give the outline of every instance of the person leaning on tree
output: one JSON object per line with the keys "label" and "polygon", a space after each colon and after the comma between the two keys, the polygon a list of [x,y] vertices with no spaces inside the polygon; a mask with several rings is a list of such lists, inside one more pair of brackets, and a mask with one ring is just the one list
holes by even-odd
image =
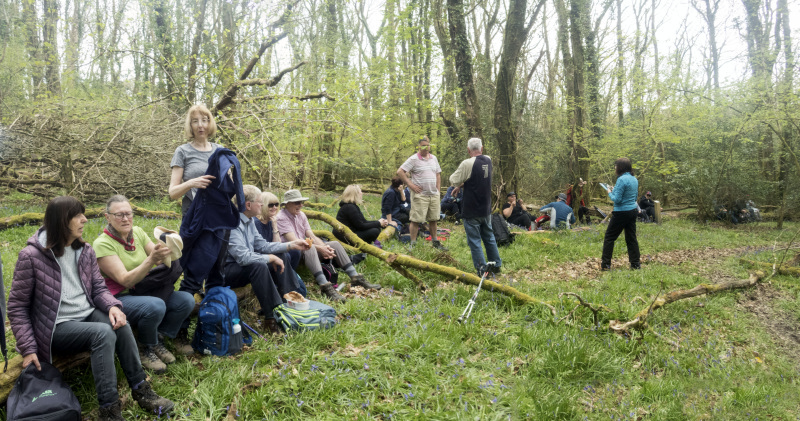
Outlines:
{"label": "person leaning on tree", "polygon": [[615,241],[624,230],[630,265],[631,269],[641,269],[640,252],[636,232],[636,223],[638,212],[636,199],[638,192],[638,180],[634,177],[631,160],[623,157],[616,160],[614,164],[617,180],[616,185],[607,190],[609,197],[615,205],[605,234],[601,262],[601,270],[610,270]]}
{"label": "person leaning on tree", "polygon": [[411,247],[413,247],[417,238],[420,224],[427,222],[431,233],[433,247],[443,251],[448,250],[437,240],[437,222],[440,217],[440,200],[441,170],[437,158],[429,152],[431,147],[429,137],[425,136],[418,141],[418,152],[407,159],[397,171],[398,176],[408,185],[411,191],[410,232]]}
{"label": "person leaning on tree", "polygon": [[487,262],[484,256],[481,241],[486,248],[487,258],[496,264],[492,269],[492,273],[499,274],[502,263],[496,243],[491,223],[491,185],[492,163],[491,158],[483,154],[482,140],[478,138],[470,138],[467,143],[467,147],[470,158],[462,161],[457,169],[449,178],[452,185],[456,186],[452,194],[457,195],[463,189],[462,210],[463,223],[474,267],[480,277],[481,270]]}

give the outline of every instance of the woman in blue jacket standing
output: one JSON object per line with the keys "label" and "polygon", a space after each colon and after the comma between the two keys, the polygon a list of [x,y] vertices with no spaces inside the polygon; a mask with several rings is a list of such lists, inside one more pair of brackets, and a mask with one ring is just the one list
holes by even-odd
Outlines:
{"label": "woman in blue jacket standing", "polygon": [[636,221],[638,214],[636,201],[638,193],[638,181],[633,175],[632,164],[630,158],[619,158],[614,163],[617,180],[616,186],[608,188],[607,192],[614,205],[612,216],[605,234],[601,265],[601,270],[610,270],[615,241],[624,229],[630,265],[631,269],[640,269],[640,254],[636,231]]}

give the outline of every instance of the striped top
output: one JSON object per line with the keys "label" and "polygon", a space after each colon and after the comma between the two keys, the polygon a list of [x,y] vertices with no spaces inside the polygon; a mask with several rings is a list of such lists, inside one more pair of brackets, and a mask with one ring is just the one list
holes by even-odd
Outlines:
{"label": "striped top", "polygon": [[436,184],[437,174],[442,172],[437,159],[433,154],[428,154],[427,158],[423,158],[417,153],[409,157],[400,168],[409,174],[412,183],[417,185],[422,188],[421,196],[439,196],[439,191]]}

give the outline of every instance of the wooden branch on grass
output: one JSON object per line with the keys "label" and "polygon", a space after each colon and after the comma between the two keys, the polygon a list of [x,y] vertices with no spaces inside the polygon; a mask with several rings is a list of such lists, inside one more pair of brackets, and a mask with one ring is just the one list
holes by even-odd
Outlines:
{"label": "wooden branch on grass", "polygon": [[567,315],[557,321],[565,320],[565,321],[580,307],[585,307],[592,311],[594,320],[594,325],[597,326],[599,322],[598,317],[598,313],[601,311],[605,311],[612,312],[609,308],[601,304],[595,307],[590,303],[586,302],[581,296],[575,293],[571,292],[559,293],[559,298],[565,295],[575,297],[579,302]]}
{"label": "wooden branch on grass", "polygon": [[668,293],[662,297],[656,297],[651,305],[637,313],[630,321],[624,322],[617,320],[611,320],[608,327],[613,331],[620,333],[629,333],[631,329],[636,330],[643,330],[648,328],[646,320],[650,313],[671,303],[677,301],[702,295],[711,294],[723,291],[745,288],[753,286],[762,281],[765,276],[764,272],[759,271],[751,273],[748,279],[731,281],[715,284],[700,284],[689,290],[676,290]]}
{"label": "wooden branch on grass", "polygon": [[[355,244],[357,249],[374,256],[391,265],[396,264],[406,269],[411,268],[437,274],[468,284],[476,286],[480,283],[481,279],[473,273],[467,273],[455,268],[427,262],[405,255],[388,252],[366,243],[358,237],[349,229],[333,217],[324,213],[308,210],[304,211],[309,219],[315,219],[329,224],[336,230],[341,231],[351,244]],[[555,309],[552,305],[523,293],[510,286],[499,284],[490,280],[484,280],[483,283],[486,289],[490,289],[507,295],[522,303],[546,306],[550,310],[551,314],[556,315]]]}
{"label": "wooden branch on grass", "polygon": [[[800,276],[800,268],[786,265],[775,266],[776,274],[795,276]],[[740,258],[739,261],[741,264],[748,265],[753,267],[762,268],[766,270],[772,271],[774,266],[772,263],[762,262]]]}
{"label": "wooden branch on grass", "polygon": [[[44,213],[26,213],[4,218],[0,218],[0,230],[2,230],[18,226],[41,224],[44,217]],[[154,211],[131,205],[135,215],[148,218],[167,219],[181,219],[180,214],[172,211]],[[105,213],[105,208],[96,208],[86,209],[85,216],[90,219],[102,217]]]}

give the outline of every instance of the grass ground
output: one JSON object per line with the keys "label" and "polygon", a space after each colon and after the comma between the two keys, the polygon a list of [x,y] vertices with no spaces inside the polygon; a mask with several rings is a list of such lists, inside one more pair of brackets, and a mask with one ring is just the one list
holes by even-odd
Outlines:
{"label": "grass ground", "polygon": [[[605,225],[585,231],[522,236],[510,247],[502,248],[503,274],[498,280],[555,306],[559,314],[555,318],[542,306],[522,306],[502,295],[482,290],[471,318],[464,326],[455,322],[475,289],[436,275],[416,272],[428,287],[426,293],[373,257],[358,266],[370,281],[382,283],[384,290],[370,298],[351,296],[345,305],[335,305],[342,321],[332,330],[289,334],[281,339],[255,340],[254,345],[238,357],[182,357],[163,375],[151,375],[156,391],[177,402],[175,418],[198,420],[237,419],[423,419],[446,420],[475,419],[647,419],[660,420],[711,419],[730,420],[797,419],[800,412],[799,380],[800,342],[796,327],[800,318],[799,290],[796,278],[777,276],[755,288],[678,301],[654,313],[648,321],[654,332],[681,345],[677,349],[650,333],[632,338],[608,332],[609,319],[626,320],[648,305],[658,293],[749,276],[738,262],[739,257],[771,262],[774,247],[788,245],[800,225],[791,223],[781,232],[770,222],[732,228],[669,218],[663,225],[638,225],[639,240],[644,260],[642,271],[628,271],[624,241],[618,239],[613,271],[597,272]],[[426,245],[418,245],[411,255],[471,271],[471,260],[462,227],[445,223],[453,232],[446,244],[451,250],[445,258]],[[0,241],[6,290],[10,287],[16,255],[36,227],[25,225],[0,232]],[[66,373],[88,416],[95,414],[96,402],[90,371],[83,367]],[[573,308],[572,300],[558,298],[561,292],[576,292],[587,300],[610,308],[596,327],[589,312],[580,308],[572,325],[557,321]],[[23,196],[3,200],[0,217],[44,209]],[[178,228],[176,220],[149,220],[138,217],[136,223],[149,233],[156,224]],[[150,419],[129,398],[123,407],[127,418]],[[101,219],[88,223],[84,238],[92,240],[104,227]],[[145,208],[178,210],[174,203],[135,202]],[[378,215],[379,197],[368,197],[366,212]],[[408,253],[398,242],[385,243],[386,249]],[[255,323],[256,315],[249,307],[243,317]],[[308,285],[312,298],[320,299],[317,287]],[[330,203],[330,196],[315,201]]]}

